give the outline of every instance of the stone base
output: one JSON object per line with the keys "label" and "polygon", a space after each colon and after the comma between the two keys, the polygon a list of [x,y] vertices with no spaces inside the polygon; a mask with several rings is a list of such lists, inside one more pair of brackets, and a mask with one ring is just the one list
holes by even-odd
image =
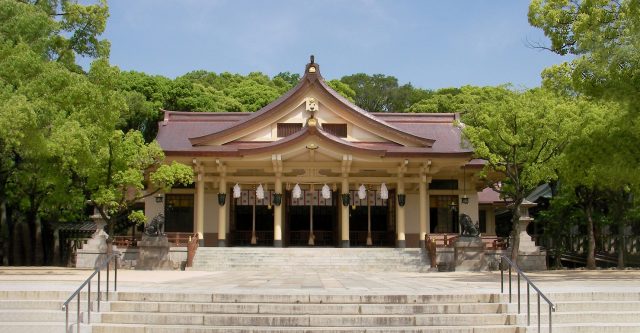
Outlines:
{"label": "stone base", "polygon": [[283,246],[283,241],[281,240],[274,240],[273,243],[273,247],[280,248],[284,247]]}
{"label": "stone base", "polygon": [[485,259],[485,245],[479,237],[460,237],[454,244],[454,255],[455,271],[479,271],[487,269],[487,263]]}
{"label": "stone base", "polygon": [[341,240],[340,247],[345,248],[349,248],[350,246],[350,240]]}
{"label": "stone base", "polygon": [[217,247],[224,247],[228,246],[226,244],[226,239],[218,239]]}
{"label": "stone base", "polygon": [[145,235],[142,240],[138,243],[139,250],[138,259],[136,263],[136,270],[173,270],[173,265],[169,255],[170,245],[166,236],[150,237]]}
{"label": "stone base", "polygon": [[406,248],[406,240],[396,240],[396,248]]}
{"label": "stone base", "polygon": [[100,229],[93,234],[92,238],[88,240],[86,244],[83,244],[82,249],[78,249],[76,256],[76,268],[95,268],[106,258],[108,247],[107,241],[108,235]]}
{"label": "stone base", "polygon": [[547,270],[546,253],[542,251],[531,253],[518,253],[517,264],[520,269],[524,271],[528,271]]}

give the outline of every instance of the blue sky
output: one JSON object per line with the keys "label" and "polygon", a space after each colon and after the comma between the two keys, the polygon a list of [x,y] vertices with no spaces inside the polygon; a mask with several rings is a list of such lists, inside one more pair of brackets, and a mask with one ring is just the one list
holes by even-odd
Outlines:
{"label": "blue sky", "polygon": [[540,73],[544,68],[569,59],[526,46],[529,41],[547,43],[541,31],[530,26],[527,21],[528,0],[413,1],[403,0],[154,0],[110,0],[110,16],[104,36],[111,42],[111,63],[123,69],[175,77],[197,69],[219,72],[247,73],[259,71],[272,76],[284,70],[300,74],[312,53],[321,67],[321,71],[326,80],[361,72],[371,74],[380,73],[397,77],[401,83],[411,82],[414,86],[430,89],[468,85],[495,85],[509,82],[519,87],[532,87],[540,85]]}

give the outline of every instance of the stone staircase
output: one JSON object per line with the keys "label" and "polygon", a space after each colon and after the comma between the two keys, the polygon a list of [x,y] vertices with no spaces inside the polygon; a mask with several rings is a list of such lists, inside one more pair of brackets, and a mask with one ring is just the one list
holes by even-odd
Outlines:
{"label": "stone staircase", "polygon": [[[69,296],[71,292],[65,291],[0,291],[0,333],[10,333],[19,332],[23,333],[64,332],[65,318],[65,314],[61,309],[63,303]],[[75,329],[77,303],[73,302],[70,307],[70,319],[74,324],[74,333]],[[81,303],[81,315],[83,322],[86,315],[85,310],[87,305],[85,301]],[[86,293],[82,299],[86,300]],[[105,302],[101,305],[106,306]]]}
{"label": "stone staircase", "polygon": [[306,295],[267,294],[139,293],[119,292],[117,301],[110,302],[110,312],[102,312],[100,323],[92,324],[92,333],[144,333],[251,332],[403,332],[478,333],[517,333],[519,328],[511,324],[519,319],[513,313],[513,306],[502,303],[503,296],[492,294],[426,295]]}
{"label": "stone staircase", "polygon": [[[258,294],[244,293],[240,294],[155,292],[131,292],[112,294],[112,301],[102,303],[102,313],[91,312],[91,325],[81,324],[81,333],[129,333],[270,332],[362,332],[517,333],[537,333],[536,302],[532,303],[531,325],[526,327],[526,304],[522,303],[521,314],[517,314],[517,304],[506,304],[507,295],[474,293],[456,294],[394,295],[362,294]],[[640,292],[575,292],[547,294],[557,304],[557,312],[553,312],[553,332],[600,333],[623,333],[640,332]],[[64,313],[61,309],[62,302],[69,296],[69,291],[0,291],[0,332],[60,332],[64,332]],[[548,309],[545,302],[541,306],[542,332],[548,332]],[[72,332],[76,331],[76,301],[71,304],[70,317]],[[86,323],[86,303],[81,301],[81,319]]]}
{"label": "stone staircase", "polygon": [[399,249],[393,248],[272,248],[250,247],[202,247],[197,250],[191,270],[214,271],[237,270],[262,270],[291,271],[295,270],[314,271],[335,271],[342,272],[346,271],[367,272],[425,272],[430,271],[430,261],[424,250],[416,248]]}
{"label": "stone staircase", "polygon": [[[580,293],[551,293],[547,295],[556,305],[557,310],[552,314],[553,332],[564,333],[606,333],[610,332],[623,333],[635,333],[640,332],[640,293],[636,292],[623,293],[617,292],[582,292]],[[548,307],[544,301],[541,305],[541,332],[548,332]],[[537,327],[537,303],[533,302],[531,309],[532,313],[531,322],[532,326],[528,327],[526,333],[538,332]],[[526,316],[519,316],[519,323],[526,326]],[[526,305],[522,307],[522,312],[526,315]]]}

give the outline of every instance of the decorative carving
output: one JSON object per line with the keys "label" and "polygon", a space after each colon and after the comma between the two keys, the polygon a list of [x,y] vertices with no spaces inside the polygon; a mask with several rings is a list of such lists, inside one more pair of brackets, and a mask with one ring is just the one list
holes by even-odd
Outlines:
{"label": "decorative carving", "polygon": [[218,202],[220,206],[224,206],[226,201],[226,193],[218,193]]}
{"label": "decorative carving", "polygon": [[479,230],[478,226],[473,223],[471,217],[466,214],[460,214],[460,224],[462,228],[461,232],[461,236],[465,237],[479,237]]}
{"label": "decorative carving", "polygon": [[341,197],[343,206],[349,206],[350,200],[350,194],[348,193],[344,194],[341,194]]}
{"label": "decorative carving", "polygon": [[274,193],[273,198],[273,204],[276,206],[280,206],[280,205],[282,201],[282,194],[280,193]]}
{"label": "decorative carving", "polygon": [[406,202],[406,195],[404,194],[399,194],[397,195],[398,201],[398,203],[400,207],[404,207]]}
{"label": "decorative carving", "polygon": [[165,219],[163,214],[159,214],[156,216],[147,224],[145,226],[144,234],[151,237],[156,237],[163,236],[164,234],[164,227]]}

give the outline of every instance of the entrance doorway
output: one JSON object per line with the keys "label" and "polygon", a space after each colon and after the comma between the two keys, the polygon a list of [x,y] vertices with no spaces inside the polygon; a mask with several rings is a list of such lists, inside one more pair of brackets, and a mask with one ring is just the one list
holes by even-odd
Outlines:
{"label": "entrance doorway", "polygon": [[[332,247],[337,246],[338,234],[337,235],[338,225],[337,192],[332,192],[330,199],[324,199],[319,190],[306,190],[302,189],[302,197],[298,199],[292,198],[291,191],[287,191],[286,195],[285,216],[285,244],[288,246],[327,246]],[[310,234],[313,233],[313,241],[310,243]]]}
{"label": "entrance doorway", "polygon": [[369,190],[365,199],[360,200],[358,196],[358,191],[351,191],[351,205],[349,209],[349,223],[350,231],[349,233],[350,245],[355,247],[368,246],[367,241],[369,226],[369,215],[370,217],[371,243],[369,246],[384,247],[391,247],[395,246],[395,238],[396,234],[395,221],[395,194],[389,191],[389,199],[384,200],[380,198],[379,191]]}
{"label": "entrance doorway", "polygon": [[434,195],[430,197],[430,233],[459,233],[459,215],[457,204],[458,200],[458,196],[452,195]]}
{"label": "entrance doorway", "polygon": [[[232,199],[231,204],[230,237],[230,246],[249,246],[253,245],[262,246],[273,246],[274,217],[272,201],[273,195],[273,191],[265,191],[265,199],[256,199],[255,190],[243,190],[241,194],[240,198]],[[255,244],[252,244],[252,239],[255,235]]]}

